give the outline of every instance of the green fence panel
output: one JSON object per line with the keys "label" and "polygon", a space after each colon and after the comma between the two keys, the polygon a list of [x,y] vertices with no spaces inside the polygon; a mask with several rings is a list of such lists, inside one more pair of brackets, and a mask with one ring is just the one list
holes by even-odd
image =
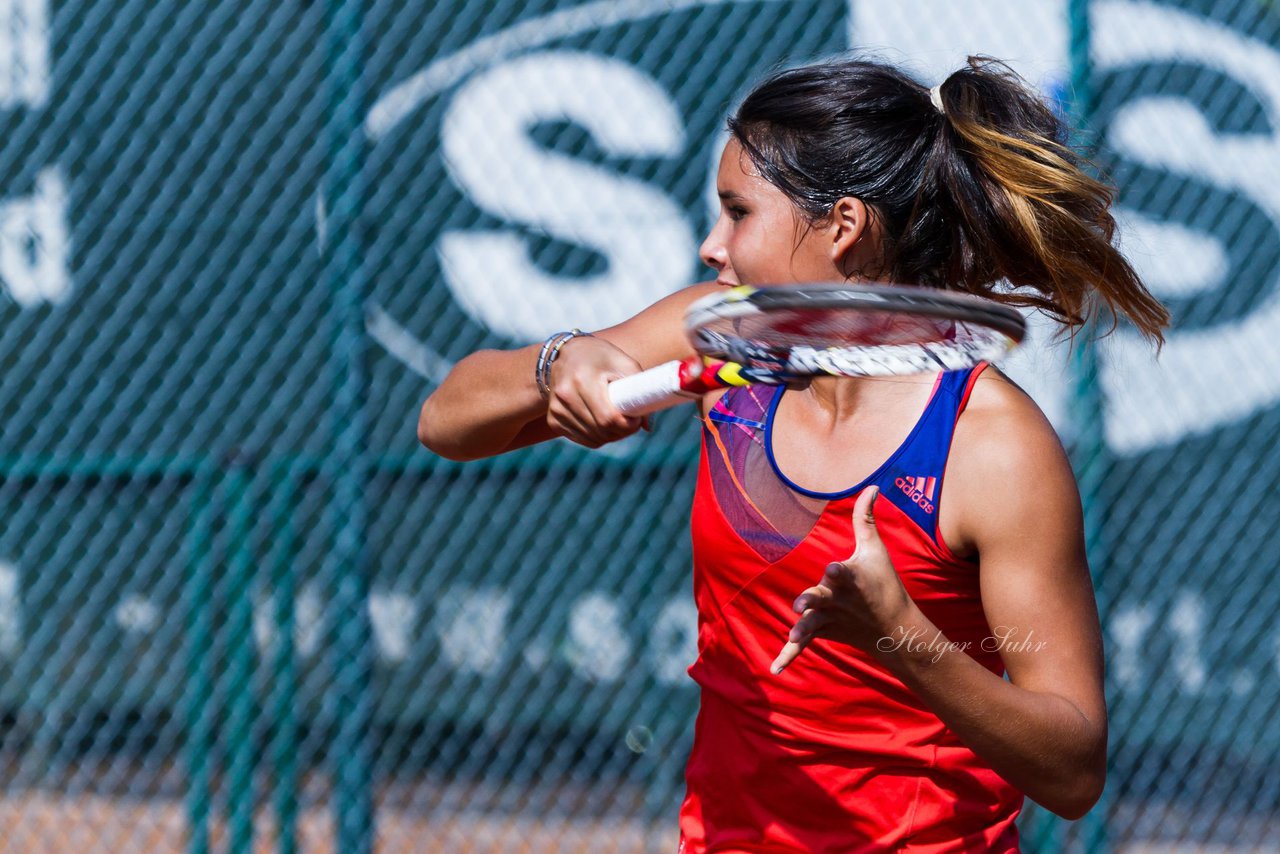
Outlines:
{"label": "green fence panel", "polygon": [[1074,826],[1027,808],[1025,850],[1153,850],[1177,844],[1249,850],[1280,848],[1280,641],[1275,633],[1280,404],[1280,11],[1262,0],[900,0],[325,0],[0,0],[0,712],[0,848],[7,850],[671,851],[697,692],[684,670],[697,654],[687,524],[699,428],[688,411],[661,415],[654,432],[593,452],[559,441],[483,463],[451,464],[416,446],[418,406],[456,360],[477,348],[522,346],[560,328],[599,328],[702,276],[696,248],[715,215],[713,179],[727,113],[752,81],[774,67],[856,48],[905,62],[931,84],[972,51],[1004,56],[1079,124],[1078,144],[1117,183],[1123,245],[1176,318],[1159,362],[1124,328],[1076,360],[1043,333],[1007,366],[1047,410],[1078,462],[1108,653],[1112,771],[1104,803]]}

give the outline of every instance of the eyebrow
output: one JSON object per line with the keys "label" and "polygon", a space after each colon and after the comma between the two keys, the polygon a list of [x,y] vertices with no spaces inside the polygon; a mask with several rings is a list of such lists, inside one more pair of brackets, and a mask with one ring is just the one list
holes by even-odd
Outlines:
{"label": "eyebrow", "polygon": [[725,201],[739,201],[743,199],[741,195],[733,191],[718,191],[718,197]]}

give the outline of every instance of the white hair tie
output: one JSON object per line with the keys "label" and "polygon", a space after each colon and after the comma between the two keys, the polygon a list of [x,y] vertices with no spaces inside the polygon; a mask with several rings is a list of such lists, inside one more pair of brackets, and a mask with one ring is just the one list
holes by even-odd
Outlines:
{"label": "white hair tie", "polygon": [[941,88],[943,84],[939,83],[929,90],[930,99],[934,107],[941,113],[945,114],[945,110],[941,94]]}

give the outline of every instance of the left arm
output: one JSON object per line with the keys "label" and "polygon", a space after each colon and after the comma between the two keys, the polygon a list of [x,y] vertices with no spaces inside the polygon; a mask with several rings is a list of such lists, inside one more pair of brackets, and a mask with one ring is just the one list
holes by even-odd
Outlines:
{"label": "left arm", "polygon": [[[938,657],[936,651],[888,641],[914,631],[916,637],[934,638],[939,631],[907,595],[874,529],[871,489],[862,494],[853,514],[858,547],[851,559],[830,565],[822,583],[802,593],[795,605],[802,615],[774,669],[789,662],[814,635],[839,640],[867,649],[921,699],[969,747],[1007,781],[1056,814],[1072,820],[1081,817],[1099,800],[1105,779],[1107,724],[1103,684],[1102,635],[1084,551],[1082,513],[1073,474],[1052,428],[1029,399],[1011,402],[1008,395],[1023,395],[1010,385],[994,392],[1007,406],[978,408],[960,420],[944,487],[962,542],[978,552],[983,609],[996,637],[1008,635],[1000,650],[1010,679],[1005,681],[959,650]],[[995,378],[978,386],[1005,382]]]}

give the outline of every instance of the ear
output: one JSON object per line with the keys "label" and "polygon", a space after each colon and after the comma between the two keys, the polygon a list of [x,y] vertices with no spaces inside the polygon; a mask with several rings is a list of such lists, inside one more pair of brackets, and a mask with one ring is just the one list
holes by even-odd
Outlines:
{"label": "ear", "polygon": [[830,214],[829,228],[831,261],[842,270],[852,265],[855,247],[871,228],[869,208],[861,200],[854,197],[843,197],[835,203]]}

